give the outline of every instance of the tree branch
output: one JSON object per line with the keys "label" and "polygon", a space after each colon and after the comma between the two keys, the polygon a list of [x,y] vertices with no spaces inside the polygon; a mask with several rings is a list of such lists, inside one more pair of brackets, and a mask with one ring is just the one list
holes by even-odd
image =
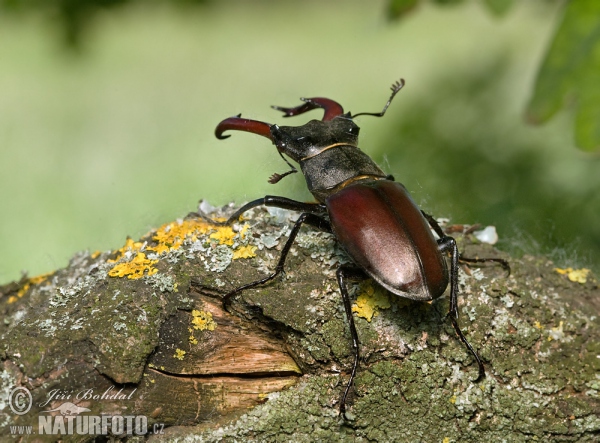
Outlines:
{"label": "tree branch", "polygon": [[[346,423],[338,415],[338,403],[351,367],[350,339],[334,274],[338,264],[348,260],[330,235],[303,228],[287,262],[285,277],[243,293],[233,302],[234,315],[223,310],[220,298],[231,289],[260,278],[274,268],[290,226],[287,214],[257,211],[232,229],[212,227],[198,220],[185,220],[164,225],[137,242],[129,240],[120,251],[76,255],[66,269],[0,287],[1,339],[0,434],[9,435],[11,425],[38,427],[38,416],[57,415],[66,401],[89,410],[80,415],[122,414],[147,417],[149,431],[164,423],[166,435],[148,436],[149,440],[180,437],[201,433],[203,441],[277,441],[334,441],[348,439],[438,441],[521,441],[535,437],[545,441],[594,441],[600,431],[600,391],[599,288],[590,274],[582,284],[556,272],[551,261],[537,257],[510,258],[487,245],[477,244],[471,235],[456,237],[465,256],[509,258],[513,272],[509,279],[498,265],[461,270],[459,307],[461,327],[486,364],[487,377],[476,385],[477,368],[445,317],[448,307],[447,296],[426,305],[397,298],[367,280],[354,288],[356,320],[361,346],[361,362]],[[26,387],[34,398],[30,412],[16,416],[6,404],[14,387]],[[35,435],[36,441],[56,441],[56,435]],[[63,436],[64,441],[87,441],[82,435]]]}

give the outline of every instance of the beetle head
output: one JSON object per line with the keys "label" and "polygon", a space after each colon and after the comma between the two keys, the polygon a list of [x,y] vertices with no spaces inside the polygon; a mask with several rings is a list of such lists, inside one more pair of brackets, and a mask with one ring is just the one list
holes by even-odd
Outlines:
{"label": "beetle head", "polygon": [[301,126],[285,126],[271,125],[267,123],[243,118],[240,115],[223,120],[217,127],[215,133],[216,137],[220,139],[227,139],[230,135],[222,135],[226,130],[238,130],[252,133],[266,137],[275,144],[279,152],[287,155],[297,162],[303,159],[317,154],[327,147],[336,144],[346,144],[356,146],[359,132],[359,128],[353,121],[349,114],[345,114],[334,117],[330,120],[313,120]]}
{"label": "beetle head", "polygon": [[273,108],[283,112],[285,117],[289,117],[299,115],[314,109],[320,108],[324,110],[323,120],[312,120],[304,125],[295,127],[273,125],[263,122],[243,118],[239,115],[221,121],[215,130],[215,134],[218,139],[224,139],[230,136],[222,134],[226,131],[237,130],[253,133],[267,138],[275,144],[282,158],[290,165],[291,170],[283,174],[273,174],[269,180],[270,183],[276,183],[284,177],[297,171],[282,154],[285,154],[298,163],[313,157],[327,149],[339,145],[348,145],[356,147],[360,128],[353,122],[353,118],[362,115],[382,117],[396,94],[404,85],[404,79],[392,84],[392,93],[382,111],[378,113],[361,113],[352,115],[344,112],[343,107],[338,103],[325,97],[302,98],[303,104],[292,108],[273,106]]}
{"label": "beetle head", "polygon": [[283,112],[285,117],[289,117],[299,115],[314,109],[320,108],[325,111],[321,121],[313,120],[302,126],[295,127],[272,125],[259,121],[241,118],[241,114],[224,120],[216,127],[215,134],[217,138],[224,139],[230,136],[222,134],[228,130],[238,130],[258,134],[270,139],[277,147],[280,153],[285,153],[297,161],[301,159],[318,153],[324,148],[333,144],[341,144],[356,145],[359,129],[352,119],[361,115],[366,115],[382,117],[396,94],[406,83],[401,79],[391,86],[392,93],[382,111],[378,113],[369,113],[365,112],[352,115],[344,112],[343,107],[333,100],[322,97],[302,98],[303,104],[292,108],[273,106],[273,108]]}
{"label": "beetle head", "polygon": [[334,118],[329,121],[312,120],[304,125],[295,127],[291,126],[283,126],[273,125],[270,127],[271,139],[279,151],[287,155],[295,161],[300,162],[303,158],[311,157],[320,153],[323,149],[335,144],[344,144],[356,146],[358,140],[359,128],[347,114]]}

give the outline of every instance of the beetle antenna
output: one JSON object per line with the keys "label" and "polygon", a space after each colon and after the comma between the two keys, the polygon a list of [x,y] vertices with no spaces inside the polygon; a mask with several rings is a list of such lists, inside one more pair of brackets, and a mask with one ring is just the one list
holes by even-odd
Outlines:
{"label": "beetle antenna", "polygon": [[284,157],[282,153],[278,151],[282,159],[290,166],[291,170],[290,170],[283,174],[275,173],[272,174],[268,181],[271,184],[275,184],[288,175],[292,174],[297,172],[297,169]]}
{"label": "beetle antenna", "polygon": [[391,87],[392,93],[390,97],[384,107],[382,111],[378,113],[367,113],[367,112],[355,114],[350,116],[352,119],[358,116],[362,115],[366,115],[378,117],[383,117],[388,108],[396,94],[400,91],[405,84],[404,78],[399,80],[395,82]]}

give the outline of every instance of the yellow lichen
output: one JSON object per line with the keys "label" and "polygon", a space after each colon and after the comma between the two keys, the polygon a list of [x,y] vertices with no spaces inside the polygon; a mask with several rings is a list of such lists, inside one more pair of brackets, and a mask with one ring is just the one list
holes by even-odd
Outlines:
{"label": "yellow lichen", "polygon": [[160,243],[155,246],[148,247],[147,250],[152,251],[160,255],[161,254],[169,252],[171,248],[165,244],[161,243]]}
{"label": "yellow lichen", "polygon": [[234,238],[236,234],[231,227],[227,226],[217,227],[215,232],[210,235],[210,238],[213,239],[218,240],[220,244],[224,244],[230,246],[232,246],[234,242]]}
{"label": "yellow lichen", "polygon": [[128,251],[135,252],[139,251],[143,247],[144,243],[140,242],[135,242],[132,238],[127,238],[125,245],[117,251],[117,257],[114,259],[108,259],[106,263],[116,263],[122,259]]}
{"label": "yellow lichen", "polygon": [[156,241],[158,245],[149,247],[146,249],[160,254],[178,249],[182,246],[184,240],[189,239],[196,242],[198,236],[205,234],[214,228],[209,224],[198,219],[187,219],[185,220],[180,220],[165,224],[158,229],[152,236],[152,240]]}
{"label": "yellow lichen", "polygon": [[[140,278],[144,275],[152,275],[158,271],[151,266],[157,262],[146,258],[144,252],[151,252],[161,255],[181,248],[185,240],[197,241],[199,236],[215,231],[209,235],[211,239],[216,240],[221,244],[233,246],[236,234],[230,226],[221,227],[212,225],[200,219],[188,219],[171,222],[163,225],[155,231],[151,232],[146,236],[151,238],[150,245],[145,242],[136,242],[128,238],[124,246],[118,250],[115,258],[106,263],[117,263],[129,254],[136,254],[135,258],[128,263],[121,263],[112,268],[109,272],[110,277],[122,277],[126,275],[131,279]],[[234,253],[234,258],[245,258],[254,256],[255,247],[247,246],[238,248]],[[245,236],[249,226],[245,224],[239,234],[241,239]]]}
{"label": "yellow lichen", "polygon": [[360,317],[364,318],[369,322],[371,322],[372,318],[378,314],[378,310],[390,308],[391,304],[386,291],[381,288],[374,289],[371,279],[366,281],[367,282],[361,284],[360,287],[361,292],[357,298],[356,302],[352,307],[352,311],[356,313]]}
{"label": "yellow lichen", "polygon": [[158,269],[152,266],[159,261],[147,259],[145,254],[139,251],[131,261],[118,264],[113,267],[107,274],[111,277],[122,277],[127,276],[128,279],[138,279],[146,275],[153,275],[157,273]]}
{"label": "yellow lichen", "polygon": [[[230,226],[215,226],[198,219],[187,219],[168,223],[160,227],[152,234],[152,238],[157,244],[146,248],[146,250],[155,252],[160,254],[178,249],[182,246],[184,240],[188,239],[192,241],[196,241],[200,235],[204,235],[211,231],[216,231],[211,234],[210,238],[216,240],[221,244],[232,246],[234,242],[234,238],[236,234]],[[245,224],[240,233],[242,239],[250,226]]]}
{"label": "yellow lichen", "polygon": [[566,275],[570,281],[579,283],[583,284],[587,282],[587,278],[591,272],[590,269],[585,268],[579,269],[574,269],[570,267],[565,269],[557,268],[553,269],[558,273],[562,275]]}
{"label": "yellow lichen", "polygon": [[211,312],[194,310],[192,312],[192,321],[193,329],[198,330],[206,330],[213,331],[217,326],[213,319]]}
{"label": "yellow lichen", "polygon": [[534,327],[538,329],[542,329],[542,326],[539,321],[535,321],[534,323]]}
{"label": "yellow lichen", "polygon": [[556,340],[560,340],[564,338],[564,334],[563,327],[564,323],[563,321],[559,321],[559,325],[556,327],[552,327],[549,332],[549,335],[547,339],[549,341]]}
{"label": "yellow lichen", "polygon": [[256,257],[256,253],[255,252],[257,248],[256,246],[248,245],[246,246],[242,246],[235,250],[233,254],[233,260],[237,259],[248,258]]}
{"label": "yellow lichen", "polygon": [[23,297],[31,287],[31,286],[35,286],[40,284],[49,278],[48,277],[54,273],[55,271],[43,274],[33,277],[27,279],[23,285],[18,291],[16,296],[9,296],[7,303],[11,304],[15,302],[19,299]]}
{"label": "yellow lichen", "polygon": [[450,398],[449,402],[453,404],[455,404],[457,400],[456,395],[454,395]]}
{"label": "yellow lichen", "polygon": [[101,251],[97,251],[93,252],[90,256],[92,259],[96,259],[97,257],[101,255]]}
{"label": "yellow lichen", "polygon": [[186,353],[187,352],[178,348],[175,351],[175,355],[174,353],[173,357],[180,360],[183,360]]}
{"label": "yellow lichen", "polygon": [[241,239],[244,239],[247,231],[248,231],[249,227],[248,223],[247,225],[246,223],[242,228],[239,233]]}

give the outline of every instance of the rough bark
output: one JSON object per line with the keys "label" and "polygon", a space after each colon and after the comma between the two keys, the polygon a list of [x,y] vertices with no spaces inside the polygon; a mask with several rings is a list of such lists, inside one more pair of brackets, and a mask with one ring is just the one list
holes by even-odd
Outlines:
{"label": "rough bark", "polygon": [[[304,228],[290,254],[283,277],[241,294],[233,304],[233,314],[223,310],[220,299],[226,291],[262,277],[274,268],[290,226],[289,216],[257,210],[232,231],[212,229],[197,222],[166,224],[137,243],[130,241],[121,251],[76,254],[68,267],[38,278],[28,278],[0,287],[0,435],[10,437],[11,426],[31,426],[37,434],[39,415],[58,415],[66,402],[88,409],[80,415],[147,416],[149,431],[163,430],[163,434],[120,437],[125,441],[461,441],[597,441],[600,436],[600,327],[597,315],[600,304],[598,284],[590,275],[582,284],[556,272],[554,263],[539,257],[510,258],[469,235],[456,234],[465,256],[499,256],[509,259],[513,271],[509,278],[498,265],[460,270],[460,310],[462,330],[485,361],[488,376],[478,384],[472,382],[478,372],[471,356],[457,339],[446,316],[447,296],[430,303],[413,303],[388,294],[370,281],[356,286],[353,297],[360,297],[355,318],[361,343],[361,362],[346,422],[338,414],[338,404],[352,362],[349,335],[334,274],[338,264],[347,260],[330,235]],[[34,397],[30,412],[17,416],[8,406],[15,387],[26,387]],[[19,441],[91,441],[95,436],[75,435],[12,436]]]}

